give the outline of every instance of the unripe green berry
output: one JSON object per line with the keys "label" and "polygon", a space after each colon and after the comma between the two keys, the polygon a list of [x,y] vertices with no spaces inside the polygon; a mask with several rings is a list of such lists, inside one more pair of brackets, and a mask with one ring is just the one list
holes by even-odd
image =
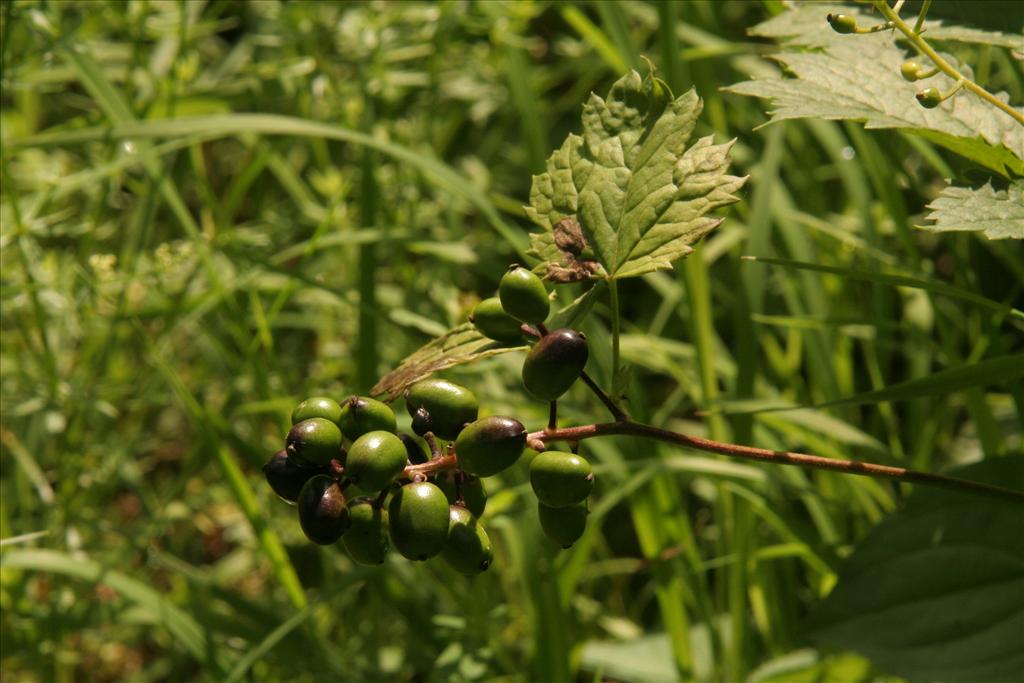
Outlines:
{"label": "unripe green berry", "polygon": [[538,512],[542,528],[546,536],[563,548],[569,548],[581,537],[585,529],[587,517],[589,513],[586,502],[569,507],[559,508],[550,507],[538,502]]}
{"label": "unripe green berry", "polygon": [[286,441],[286,449],[289,455],[309,464],[324,465],[329,464],[330,460],[341,456],[342,433],[334,422],[324,418],[314,417],[296,423],[288,433]]}
{"label": "unripe green berry", "polygon": [[309,479],[318,474],[326,474],[325,467],[303,463],[297,459],[289,457],[286,450],[282,449],[276,453],[262,468],[266,480],[276,494],[289,503],[294,504],[303,486]]}
{"label": "unripe green berry", "polygon": [[464,507],[453,505],[449,507],[449,526],[447,538],[441,557],[458,572],[469,575],[479,574],[489,567],[493,558],[493,549],[487,533],[472,513]]}
{"label": "unripe green berry", "polygon": [[354,441],[364,434],[373,431],[381,430],[394,433],[397,429],[396,419],[393,411],[387,404],[368,397],[362,397],[352,396],[345,401],[341,408],[341,413],[339,424],[342,431],[347,438]]}
{"label": "unripe green berry", "polygon": [[943,100],[941,92],[936,87],[931,87],[917,93],[916,97],[920,105],[928,109],[932,109],[938,106]]}
{"label": "unripe green berry", "polygon": [[406,449],[408,463],[413,465],[422,464],[428,461],[430,457],[421,444],[413,436],[403,433],[399,433],[398,436],[403,443]]}
{"label": "unripe green berry", "polygon": [[532,487],[539,501],[547,506],[554,508],[562,508],[577,504],[585,500],[592,490],[594,478],[590,464],[587,460],[575,454],[556,451],[546,451],[537,455],[530,464],[530,479]]}
{"label": "unripe green berry", "polygon": [[451,440],[456,438],[466,424],[475,420],[478,412],[477,398],[473,392],[466,388],[446,380],[438,379],[427,379],[416,383],[406,389],[405,396],[408,412],[413,418],[413,430],[421,436],[430,431],[442,439]]}
{"label": "unripe green berry", "polygon": [[476,421],[466,427],[455,442],[455,449],[460,468],[466,472],[481,477],[493,476],[514,464],[521,455],[526,445],[527,431],[521,422],[509,417],[491,416]]}
{"label": "unripe green berry", "polygon": [[480,333],[491,339],[506,343],[517,343],[522,341],[523,333],[520,327],[520,321],[508,314],[502,306],[500,299],[496,297],[481,300],[474,308],[469,320],[476,326]]}
{"label": "unripe green berry", "polygon": [[345,465],[345,476],[361,490],[369,492],[379,491],[391,484],[395,477],[403,471],[407,461],[407,452],[404,444],[398,436],[390,432],[379,430],[366,433],[358,438],[349,449]]}
{"label": "unripe green berry", "polygon": [[499,298],[502,309],[514,318],[529,324],[542,324],[550,312],[550,300],[546,289],[541,279],[531,271],[514,263],[503,276],[499,285]]}
{"label": "unripe green berry", "polygon": [[842,34],[851,34],[857,31],[857,23],[855,18],[851,16],[842,14],[827,14],[827,21],[836,32]]}
{"label": "unripe green berry", "polygon": [[586,338],[582,333],[571,329],[564,328],[551,332],[540,339],[529,352],[522,367],[522,378],[526,390],[537,399],[548,401],[556,400],[566,392],[581,374],[586,364],[589,353]]}
{"label": "unripe green berry", "polygon": [[325,475],[317,475],[308,480],[300,492],[297,502],[300,524],[303,531],[309,540],[317,544],[328,545],[337,541],[346,531],[350,523],[345,497],[338,483],[332,477]]}
{"label": "unripe green berry", "polygon": [[[482,481],[479,477],[463,473],[463,481],[461,487],[464,505],[477,519],[482,516],[485,510],[487,501],[487,494]],[[457,494],[455,481],[456,473],[447,470],[438,475],[435,483],[445,494],[449,503],[457,504]]]}
{"label": "unripe green berry", "polygon": [[362,499],[349,505],[350,526],[341,539],[352,560],[361,565],[378,565],[383,563],[390,546],[387,530],[387,513],[369,500]]}
{"label": "unripe green berry", "polygon": [[412,560],[425,560],[440,553],[447,539],[449,520],[449,505],[443,492],[436,486],[428,482],[415,482],[404,486],[391,497],[388,510],[390,534],[395,548],[406,558]]}
{"label": "unripe green berry", "polygon": [[316,417],[324,418],[333,422],[338,423],[341,415],[341,407],[336,401],[328,397],[317,396],[308,398],[297,405],[294,409],[291,416],[291,421],[293,425],[304,420]]}
{"label": "unripe green berry", "polygon": [[913,82],[919,80],[919,74],[922,70],[922,67],[917,61],[909,60],[902,63],[900,70],[902,76],[906,81]]}

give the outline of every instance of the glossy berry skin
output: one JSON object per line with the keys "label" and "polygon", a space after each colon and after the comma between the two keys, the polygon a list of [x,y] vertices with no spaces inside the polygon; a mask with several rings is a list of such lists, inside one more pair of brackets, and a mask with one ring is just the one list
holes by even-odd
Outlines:
{"label": "glossy berry skin", "polygon": [[475,307],[469,319],[484,336],[503,343],[517,343],[523,341],[523,333],[520,327],[520,321],[508,314],[502,306],[500,299],[496,297],[481,300]]}
{"label": "glossy berry skin", "polygon": [[928,109],[932,109],[938,106],[943,100],[941,92],[937,88],[931,87],[916,93],[916,98],[921,106]]}
{"label": "glossy berry skin", "polygon": [[476,421],[466,427],[455,442],[455,449],[460,468],[470,474],[480,477],[492,476],[508,468],[518,460],[526,446],[527,431],[521,422],[509,417],[491,416]]}
{"label": "glossy berry skin", "polygon": [[581,537],[585,529],[586,521],[589,511],[585,502],[570,507],[558,508],[550,507],[538,502],[538,512],[542,529],[546,536],[563,548],[569,548]]}
{"label": "glossy berry skin", "polygon": [[[487,499],[487,494],[481,479],[473,475],[463,474],[462,492],[464,505],[477,519],[482,516],[486,507]],[[449,503],[453,505],[457,503],[457,495],[453,472],[449,471],[439,474],[435,483],[444,492]]]}
{"label": "glossy berry skin", "polygon": [[369,432],[359,437],[351,446],[348,452],[345,467],[345,476],[363,491],[379,491],[387,487],[404,468],[407,461],[407,453],[405,445],[398,436],[390,432],[379,430]]}
{"label": "glossy berry skin", "polygon": [[294,458],[288,457],[287,451],[283,449],[273,455],[269,461],[262,468],[266,480],[276,494],[287,502],[294,504],[304,484],[315,475],[325,473],[325,467],[305,464]]}
{"label": "glossy berry skin", "polygon": [[540,339],[529,352],[523,364],[522,375],[524,386],[531,395],[539,400],[550,401],[556,400],[566,392],[581,374],[586,364],[589,353],[586,337],[578,331],[566,328],[562,328],[551,332]]}
{"label": "glossy berry skin", "polygon": [[465,575],[475,575],[484,571],[490,566],[493,559],[493,549],[489,538],[483,527],[469,510],[462,506],[452,505],[449,509],[449,526],[447,538],[441,557],[455,570]]}
{"label": "glossy berry skin", "polygon": [[349,555],[357,564],[371,566],[383,564],[390,546],[387,530],[387,512],[373,505],[371,500],[361,499],[349,505],[350,526],[342,538],[342,542]]}
{"label": "glossy berry skin", "polygon": [[349,527],[350,519],[345,497],[337,481],[326,475],[316,475],[306,482],[299,494],[297,504],[301,528],[309,540],[317,544],[328,545],[338,541]]}
{"label": "glossy berry skin", "polygon": [[307,398],[297,405],[293,411],[291,417],[291,421],[293,425],[305,420],[316,417],[323,418],[338,424],[341,414],[341,406],[334,400],[328,397],[319,396]]}
{"label": "glossy berry skin", "polygon": [[478,411],[478,403],[475,394],[468,389],[447,380],[435,379],[427,379],[412,385],[405,392],[405,399],[409,413],[413,418],[413,429],[420,437],[429,431],[442,439],[451,440],[456,438],[466,424],[475,421]]}
{"label": "glossy berry skin", "polygon": [[413,436],[399,432],[398,437],[403,443],[406,449],[408,463],[413,465],[422,464],[428,461],[430,457],[419,442]]}
{"label": "glossy berry skin", "polygon": [[546,289],[541,279],[531,271],[514,263],[503,276],[499,285],[499,297],[500,303],[505,312],[514,318],[526,323],[535,325],[543,323],[550,311],[550,300]]}
{"label": "glossy berry skin", "polygon": [[556,451],[546,451],[537,455],[530,464],[530,479],[532,487],[539,501],[548,507],[561,508],[578,504],[588,497],[593,487],[594,478],[590,464],[587,460],[575,454]]}
{"label": "glossy berry skin", "polygon": [[826,18],[828,22],[837,33],[844,34],[851,34],[856,32],[857,28],[856,19],[852,16],[841,14],[828,14]]}
{"label": "glossy berry skin", "polygon": [[395,414],[387,404],[368,397],[352,396],[345,401],[341,407],[339,425],[344,435],[349,439],[354,441],[364,434],[373,431],[381,430],[394,433],[397,429]]}
{"label": "glossy berry skin", "polygon": [[286,439],[286,449],[290,457],[294,457],[305,463],[319,465],[328,465],[331,459],[340,457],[341,452],[342,436],[341,431],[335,423],[325,418],[314,417],[296,423],[289,432]]}
{"label": "glossy berry skin", "polygon": [[902,63],[900,70],[902,76],[906,81],[913,82],[919,80],[919,74],[922,70],[922,67],[917,61],[909,60]]}
{"label": "glossy berry skin", "polygon": [[440,553],[447,539],[449,519],[449,505],[443,492],[436,486],[428,482],[414,482],[402,487],[398,492],[393,495],[389,503],[388,512],[391,540],[398,552],[409,560],[425,560]]}

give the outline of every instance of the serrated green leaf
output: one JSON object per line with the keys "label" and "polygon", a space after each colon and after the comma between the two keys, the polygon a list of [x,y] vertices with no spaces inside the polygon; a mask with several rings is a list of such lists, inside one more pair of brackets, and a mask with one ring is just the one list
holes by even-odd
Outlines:
{"label": "serrated green leaf", "polygon": [[926,217],[934,223],[917,226],[933,232],[958,231],[981,231],[990,239],[1024,239],[1024,182],[1013,180],[1005,191],[996,191],[989,183],[978,188],[949,186],[927,207],[933,211]]}
{"label": "serrated green leaf", "polygon": [[387,402],[399,397],[406,387],[438,371],[476,360],[512,351],[521,350],[526,347],[508,345],[483,337],[472,323],[467,322],[455,327],[447,333],[433,340],[403,360],[399,367],[386,375],[370,390],[371,395],[382,396]]}
{"label": "serrated green leaf", "polygon": [[534,178],[527,215],[546,232],[532,236],[532,253],[543,261],[542,268],[550,280],[561,282],[597,277],[624,278],[671,267],[671,261],[691,253],[693,244],[722,221],[705,215],[714,209],[738,201],[733,194],[746,180],[726,174],[730,144],[714,145],[710,136],[687,146],[703,105],[693,89],[673,101],[665,84],[631,71],[614,84],[606,100],[594,94],[583,108],[583,136],[570,135],[547,162],[547,170]]}
{"label": "serrated green leaf", "polygon": [[[1013,681],[1024,668],[1024,536],[1020,532],[1021,509],[1012,503],[944,490],[916,489],[905,508],[889,517],[863,540],[841,570],[835,588],[807,626],[811,638],[818,643],[861,652],[879,668],[911,680],[979,683]],[[956,473],[960,476],[1024,490],[1024,457],[1010,456],[982,462]]]}
{"label": "serrated green leaf", "polygon": [[[1000,174],[1024,174],[1024,127],[1007,114],[968,92],[959,93],[932,110],[920,107],[914,95],[928,86],[948,91],[954,82],[942,73],[913,84],[900,77],[899,66],[912,55],[900,47],[891,31],[864,35],[841,35],[831,30],[824,18],[831,10],[853,15],[863,27],[877,23],[879,19],[849,6],[812,4],[797,7],[751,29],[754,35],[777,38],[786,48],[820,48],[813,51],[787,51],[774,56],[793,77],[779,77],[743,82],[725,89],[734,93],[770,99],[772,121],[799,118],[849,119],[863,121],[867,128],[897,128],[923,136]],[[945,58],[963,73],[971,77],[971,69],[945,54]],[[1008,103],[1006,93],[995,94]]]}

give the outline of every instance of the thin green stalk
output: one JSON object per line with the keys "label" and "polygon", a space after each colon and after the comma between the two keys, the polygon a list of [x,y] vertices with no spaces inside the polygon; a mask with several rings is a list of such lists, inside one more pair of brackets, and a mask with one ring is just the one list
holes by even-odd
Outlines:
{"label": "thin green stalk", "polygon": [[620,369],[620,335],[621,331],[620,308],[617,286],[617,281],[609,278],[608,283],[610,306],[612,345],[612,398],[619,398],[622,394],[622,377]]}
{"label": "thin green stalk", "polygon": [[1024,126],[1024,114],[1016,110],[1007,103],[999,99],[948,63],[939,53],[935,51],[921,35],[898,16],[885,0],[873,0],[874,6],[885,18],[911,42],[918,51],[928,57],[938,69],[967,89],[1009,115]]}

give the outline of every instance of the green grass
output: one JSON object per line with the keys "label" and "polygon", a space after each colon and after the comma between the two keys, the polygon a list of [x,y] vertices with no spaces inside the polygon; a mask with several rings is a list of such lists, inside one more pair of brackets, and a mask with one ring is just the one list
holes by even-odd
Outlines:
{"label": "green grass", "polygon": [[[621,282],[616,290],[628,409],[639,419],[713,438],[940,471],[955,463],[1020,451],[1024,391],[1003,381],[1020,369],[1024,252],[964,234],[929,235],[911,228],[946,176],[972,172],[960,160],[916,137],[827,122],[789,122],[763,128],[763,104],[719,89],[773,68],[744,30],[780,9],[777,3],[214,3],[3,3],[2,86],[0,535],[1,670],[5,681],[154,680],[527,681],[745,681],[771,661],[850,681],[886,680],[857,655],[807,651],[803,620],[834,584],[842,558],[907,492],[886,482],[754,465],[619,438],[583,445],[599,472],[589,531],[573,549],[559,553],[541,534],[523,465],[493,481],[487,515],[497,557],[488,574],[469,581],[439,563],[407,563],[396,556],[375,571],[354,566],[340,548],[316,548],[303,541],[293,512],[264,485],[259,467],[281,445],[291,407],[304,396],[362,391],[432,336],[464,321],[477,299],[492,295],[507,264],[523,258],[529,226],[520,207],[551,148],[579,127],[580,106],[591,90],[603,93],[623,70],[651,60],[677,93],[694,85],[707,104],[697,133],[736,141],[735,166],[751,180],[723,225],[678,269]],[[518,353],[446,372],[474,389],[486,410],[541,426],[547,410],[520,390]],[[613,386],[612,309],[603,289],[583,327],[591,341],[591,369],[603,386]],[[602,406],[578,386],[559,409],[566,425],[606,419]],[[1024,83],[999,53],[987,65],[990,80],[1019,103]],[[583,292],[572,284],[557,292],[561,307]],[[776,405],[818,407],[768,412]]]}

